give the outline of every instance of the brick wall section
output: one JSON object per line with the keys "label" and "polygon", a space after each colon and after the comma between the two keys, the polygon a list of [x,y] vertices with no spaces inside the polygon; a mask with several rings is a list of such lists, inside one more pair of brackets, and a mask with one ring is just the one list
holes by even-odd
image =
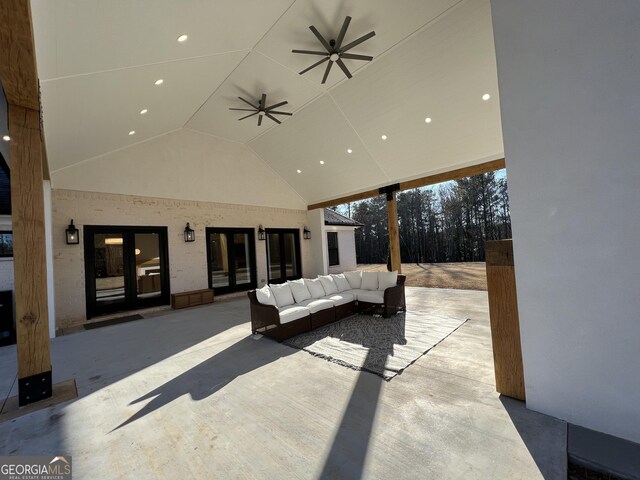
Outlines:
{"label": "brick wall section", "polygon": [[[205,227],[244,227],[256,229],[260,223],[266,228],[303,228],[307,220],[307,210],[295,210],[257,206],[216,203],[65,190],[53,190],[53,218],[55,293],[56,297],[56,328],[64,328],[81,324],[86,320],[83,225],[163,226],[168,228],[170,283],[172,293],[199,289],[208,287],[206,256]],[[256,240],[257,276],[259,287],[266,282],[266,242]],[[303,274],[309,277],[311,268],[311,240],[304,240],[300,232]],[[71,218],[81,231],[81,241],[79,245],[67,245],[64,232]],[[196,232],[196,242],[185,243],[183,233],[187,221]]]}

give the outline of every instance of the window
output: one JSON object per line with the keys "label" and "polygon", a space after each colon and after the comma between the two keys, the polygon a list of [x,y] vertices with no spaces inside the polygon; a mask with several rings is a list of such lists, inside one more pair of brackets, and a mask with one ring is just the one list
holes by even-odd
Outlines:
{"label": "window", "polygon": [[13,236],[11,231],[0,231],[0,257],[13,257]]}
{"label": "window", "polygon": [[327,232],[328,247],[329,259],[329,266],[334,266],[340,264],[339,258],[338,239],[338,232]]}

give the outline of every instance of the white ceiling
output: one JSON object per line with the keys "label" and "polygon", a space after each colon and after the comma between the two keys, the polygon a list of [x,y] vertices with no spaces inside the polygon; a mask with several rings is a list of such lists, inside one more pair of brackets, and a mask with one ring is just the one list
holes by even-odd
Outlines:
{"label": "white ceiling", "polygon": [[[32,0],[38,68],[41,79],[45,133],[51,170],[55,172],[179,129],[185,128],[246,144],[309,203],[502,156],[502,144],[495,59],[489,0],[268,0],[180,0],[56,0]],[[344,60],[354,75],[349,81],[335,64],[326,85],[320,85],[324,65],[301,76],[296,73],[318,59],[291,53],[291,49],[322,49],[307,26],[314,24],[327,39],[335,37],[346,15],[353,16],[345,44],[375,29],[376,36],[351,51],[374,56],[373,63]],[[228,111],[228,107],[244,107],[238,96],[254,101],[264,92],[269,104],[288,100],[289,104],[279,109],[295,113],[278,126],[266,118],[259,128],[255,117],[238,122],[244,112]],[[190,38],[181,44],[175,39],[185,32]],[[480,99],[485,92],[493,96],[488,102]],[[153,85],[157,78],[165,80],[161,86]],[[145,115],[138,114],[143,107],[150,111]],[[434,122],[425,124],[426,115]]]}

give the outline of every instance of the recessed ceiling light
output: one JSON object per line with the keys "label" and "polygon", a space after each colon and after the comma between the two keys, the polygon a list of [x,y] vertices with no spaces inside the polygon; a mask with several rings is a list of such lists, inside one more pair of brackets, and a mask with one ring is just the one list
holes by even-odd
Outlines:
{"label": "recessed ceiling light", "polygon": [[296,170],[298,174],[299,174],[303,172],[299,169],[297,170]]}
{"label": "recessed ceiling light", "polygon": [[322,165],[326,164],[325,163],[325,161],[322,161],[322,160],[318,162]]}
{"label": "recessed ceiling light", "polygon": [[178,42],[182,43],[186,41],[188,39],[188,35],[184,34],[181,34],[177,39]]}
{"label": "recessed ceiling light", "polygon": [[486,101],[490,99],[491,98],[490,94],[486,93],[482,96],[482,98],[485,102]]}
{"label": "recessed ceiling light", "polygon": [[9,142],[11,140],[10,136],[6,135],[5,134],[2,138],[4,141]]}
{"label": "recessed ceiling light", "polygon": [[381,137],[382,140],[386,140],[388,138],[386,134],[385,136],[384,133]]}
{"label": "recessed ceiling light", "polygon": [[352,153],[352,149],[348,148],[350,149],[347,149],[347,153],[350,154]]}
{"label": "recessed ceiling light", "polygon": [[148,111],[148,109],[144,108],[146,109],[142,109],[140,112],[141,115],[145,115]]}
{"label": "recessed ceiling light", "polygon": [[429,117],[426,117],[425,119],[425,123],[431,123],[432,121],[433,120]]}
{"label": "recessed ceiling light", "polygon": [[129,136],[131,136],[135,134],[136,133],[135,130],[133,130],[129,132]]}
{"label": "recessed ceiling light", "polygon": [[155,81],[155,85],[159,85],[163,84],[163,79],[159,79]]}

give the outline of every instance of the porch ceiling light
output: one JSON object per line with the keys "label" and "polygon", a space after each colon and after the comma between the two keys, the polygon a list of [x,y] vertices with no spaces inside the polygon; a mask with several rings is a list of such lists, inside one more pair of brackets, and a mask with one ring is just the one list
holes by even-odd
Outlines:
{"label": "porch ceiling light", "polygon": [[194,242],[195,240],[195,232],[190,226],[189,222],[188,222],[184,230],[184,238],[185,242]]}
{"label": "porch ceiling light", "polygon": [[70,245],[77,244],[79,244],[79,231],[75,226],[72,218],[71,221],[69,225],[65,231],[66,235],[66,243]]}

